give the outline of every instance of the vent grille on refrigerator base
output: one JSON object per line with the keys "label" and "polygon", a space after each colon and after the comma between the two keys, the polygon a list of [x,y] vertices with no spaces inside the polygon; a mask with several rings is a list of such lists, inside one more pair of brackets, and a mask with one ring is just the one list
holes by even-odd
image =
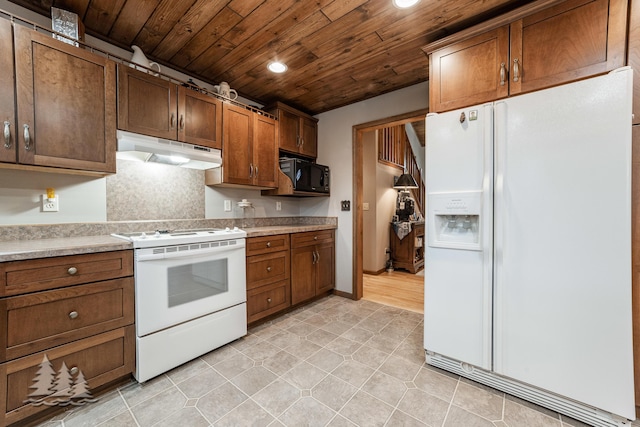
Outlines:
{"label": "vent grille on refrigerator base", "polygon": [[441,355],[426,351],[426,362],[431,365],[470,379],[539,405],[596,427],[615,427],[632,426],[630,421],[577,402],[518,382],[446,357]]}

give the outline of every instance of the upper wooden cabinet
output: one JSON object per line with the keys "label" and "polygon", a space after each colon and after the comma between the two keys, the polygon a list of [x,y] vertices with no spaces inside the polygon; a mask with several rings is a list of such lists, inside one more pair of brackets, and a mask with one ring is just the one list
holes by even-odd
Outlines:
{"label": "upper wooden cabinet", "polygon": [[216,98],[176,84],[125,65],[118,64],[118,128],[132,132],[214,148],[221,148],[222,134],[222,102]]}
{"label": "upper wooden cabinet", "polygon": [[272,188],[277,187],[277,148],[278,126],[275,120],[265,115],[225,102],[223,106],[223,146],[222,150],[223,160],[222,167],[205,171],[205,185],[211,185]]}
{"label": "upper wooden cabinet", "polygon": [[0,123],[2,130],[0,144],[0,162],[16,162],[16,137],[15,104],[15,77],[13,61],[14,56],[13,53],[12,30],[10,21],[4,19],[0,19],[0,56]]}
{"label": "upper wooden cabinet", "polygon": [[267,111],[273,114],[278,118],[279,130],[278,148],[282,151],[288,152],[316,159],[317,155],[317,124],[318,120],[313,117],[293,108],[279,102],[276,102],[273,106],[267,107]]}
{"label": "upper wooden cabinet", "polygon": [[[426,46],[423,50],[430,56],[430,111],[435,112],[449,110],[561,84],[609,71],[624,65],[625,55],[627,1],[622,0],[569,0],[549,8],[526,15],[527,6],[514,12],[512,23],[494,28],[488,23]],[[494,21],[504,22],[504,17]]]}
{"label": "upper wooden cabinet", "polygon": [[[116,127],[116,64],[106,58],[58,40],[17,24],[13,25],[15,51],[11,45],[11,23],[0,18],[0,42],[3,54],[0,63],[0,116],[3,130],[0,148],[0,161],[32,165],[110,173],[115,173]],[[15,56],[16,90],[13,94],[13,60]],[[14,101],[17,108],[12,112]]]}

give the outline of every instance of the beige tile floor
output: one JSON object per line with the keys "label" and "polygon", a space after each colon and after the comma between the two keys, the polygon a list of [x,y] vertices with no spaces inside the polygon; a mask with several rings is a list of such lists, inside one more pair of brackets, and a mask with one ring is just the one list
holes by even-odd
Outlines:
{"label": "beige tile floor", "polygon": [[335,296],[331,296],[250,330],[248,335],[141,385],[133,382],[101,397],[97,403],[73,409],[43,424],[48,427],[106,426],[190,426],[458,426],[463,427],[580,426],[584,424],[424,364],[422,344],[423,315],[362,300],[357,302]]}

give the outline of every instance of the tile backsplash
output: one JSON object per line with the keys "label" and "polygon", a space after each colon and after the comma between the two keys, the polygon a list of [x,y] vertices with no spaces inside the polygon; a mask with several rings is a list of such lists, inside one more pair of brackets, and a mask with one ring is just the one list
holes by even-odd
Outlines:
{"label": "tile backsplash", "polygon": [[205,218],[204,171],[154,163],[144,163],[117,159],[117,174],[106,177],[107,207],[107,221],[188,219]]}

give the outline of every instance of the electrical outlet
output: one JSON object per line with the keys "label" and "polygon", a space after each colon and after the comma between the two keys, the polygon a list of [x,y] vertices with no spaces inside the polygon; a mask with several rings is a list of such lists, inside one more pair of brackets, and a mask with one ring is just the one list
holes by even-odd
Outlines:
{"label": "electrical outlet", "polygon": [[282,208],[281,203],[280,201],[276,201],[276,211],[281,211]]}
{"label": "electrical outlet", "polygon": [[231,200],[224,200],[224,211],[227,212],[231,212]]}
{"label": "electrical outlet", "polygon": [[54,198],[48,198],[46,194],[42,194],[42,212],[58,212],[59,210],[59,201],[58,194],[57,196],[56,194]]}

